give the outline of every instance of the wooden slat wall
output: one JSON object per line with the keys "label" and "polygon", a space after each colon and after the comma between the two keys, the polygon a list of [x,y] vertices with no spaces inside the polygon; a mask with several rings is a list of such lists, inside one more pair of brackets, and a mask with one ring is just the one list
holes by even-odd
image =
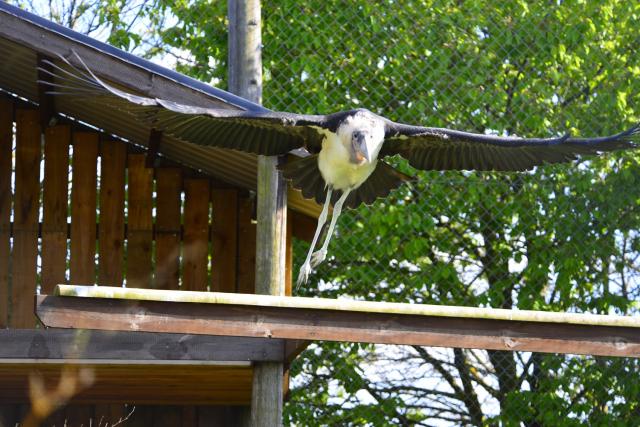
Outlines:
{"label": "wooden slat wall", "polygon": [[237,272],[236,265],[238,234],[238,191],[234,189],[214,189],[211,193],[211,198],[213,209],[213,221],[211,241],[212,241],[212,264],[211,271],[212,279],[211,290],[222,292],[236,292],[236,282]]}
{"label": "wooden slat wall", "polygon": [[147,168],[144,154],[129,154],[128,159],[128,235],[127,258],[127,286],[132,287],[147,288],[151,285],[152,273],[152,228],[153,222],[152,214],[153,204],[152,200],[153,184],[153,169]]}
{"label": "wooden slat wall", "polygon": [[16,113],[16,156],[15,179],[14,222],[14,242],[12,254],[12,277],[10,326],[16,328],[30,328],[35,326],[35,317],[33,313],[33,296],[36,292],[37,280],[38,224],[40,185],[40,174],[41,140],[39,120],[39,114],[37,110],[18,109]]}
{"label": "wooden slat wall", "polygon": [[[90,130],[76,128],[71,124],[62,124],[40,130],[38,110],[15,106],[17,102],[0,96],[0,327],[35,327],[32,298],[39,284],[41,292],[49,294],[57,283],[121,285],[126,281],[128,286],[252,293],[254,289],[255,261],[255,240],[254,201],[246,192],[222,185],[186,168],[174,165],[151,168],[140,149]],[[42,243],[41,266],[38,262],[38,243]],[[40,177],[41,159],[44,155],[44,177]],[[17,142],[15,156],[11,156],[14,138]],[[286,263],[292,263],[289,251]],[[72,183],[67,182],[71,170]]]}
{"label": "wooden slat wall", "polygon": [[96,219],[97,158],[98,154],[98,134],[94,132],[76,132],[73,138],[72,183],[71,211],[70,274],[70,282],[76,284],[91,284],[95,283]]}
{"label": "wooden slat wall", "polygon": [[127,153],[127,147],[123,142],[112,140],[103,140],[101,144],[101,164],[99,238],[98,284],[103,285],[120,286],[123,282],[123,278],[125,234],[124,204],[125,196],[125,177]]}
{"label": "wooden slat wall", "polygon": [[11,186],[12,165],[13,161],[12,151],[13,139],[13,104],[7,99],[0,97],[0,328],[6,328],[8,324],[9,282],[10,240],[10,223],[12,191]]}
{"label": "wooden slat wall", "polygon": [[210,185],[207,179],[186,179],[184,183],[185,191],[184,220],[184,237],[182,254],[183,266],[183,286],[184,290],[203,291],[208,290],[207,276],[208,272],[209,224],[209,216]]}
{"label": "wooden slat wall", "polygon": [[179,266],[181,231],[181,207],[182,173],[179,168],[158,168],[156,172],[156,187],[157,191],[156,206],[156,255],[155,288],[178,290],[179,282]]}
{"label": "wooden slat wall", "polygon": [[66,282],[67,236],[68,190],[69,160],[69,147],[71,140],[71,127],[66,125],[61,125],[45,129],[45,140],[44,153],[45,163],[43,189],[43,216],[42,239],[42,293],[51,293],[55,285]]}

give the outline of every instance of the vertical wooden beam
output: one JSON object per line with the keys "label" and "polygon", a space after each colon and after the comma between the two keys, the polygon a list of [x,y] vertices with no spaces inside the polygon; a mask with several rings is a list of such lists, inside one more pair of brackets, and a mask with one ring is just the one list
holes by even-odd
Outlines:
{"label": "vertical wooden beam", "polygon": [[[256,293],[278,295],[284,295],[286,246],[286,184],[277,166],[279,159],[275,157],[258,156],[258,197],[256,251]],[[254,102],[261,103],[262,76],[261,51],[261,12],[259,0],[228,0],[230,30],[229,49],[229,79],[231,91]],[[254,426],[282,426],[283,382],[283,363],[257,363],[254,367],[254,372],[250,424]]]}
{"label": "vertical wooden beam", "polygon": [[8,325],[9,292],[10,242],[10,221],[12,196],[11,181],[12,170],[13,118],[13,104],[6,98],[0,96],[0,328],[6,328]]}
{"label": "vertical wooden beam", "polygon": [[184,181],[185,195],[184,220],[184,233],[182,257],[183,265],[183,276],[182,289],[192,291],[206,291],[208,286],[207,278],[209,235],[209,181],[205,179],[187,179]]}
{"label": "vertical wooden beam", "polygon": [[211,191],[212,211],[212,267],[212,291],[225,292],[236,292],[236,262],[238,238],[237,228],[238,222],[238,192],[234,189],[217,189]]}
{"label": "vertical wooden beam", "polygon": [[177,290],[179,283],[179,272],[181,229],[181,209],[182,173],[179,168],[158,168],[156,172],[156,186],[157,190],[156,205],[156,261],[155,288]]}
{"label": "vertical wooden beam", "polygon": [[148,288],[151,284],[152,272],[152,206],[153,170],[145,167],[145,154],[130,154],[128,160],[128,231],[127,254],[127,286],[132,287]]}
{"label": "vertical wooden beam", "polygon": [[125,222],[124,211],[127,148],[124,142],[113,140],[103,140],[101,144],[101,170],[100,193],[100,208],[98,250],[99,251],[98,284],[102,285],[121,286],[123,282]]}
{"label": "vertical wooden beam", "polygon": [[69,160],[69,145],[71,141],[71,127],[66,125],[45,128],[44,161],[43,208],[42,247],[42,293],[51,294],[56,284],[66,283],[67,240],[68,190]]}
{"label": "vertical wooden beam", "polygon": [[16,328],[33,328],[36,322],[33,313],[33,296],[36,292],[37,273],[38,226],[40,183],[41,131],[39,123],[39,114],[37,110],[30,110],[18,109],[16,113],[16,155],[15,178],[14,241],[12,256],[12,281],[10,326]]}
{"label": "vertical wooden beam", "polygon": [[96,229],[97,183],[97,166],[99,135],[95,132],[76,132],[73,136],[72,183],[71,210],[70,275],[70,284],[95,284],[96,277],[95,273]]}

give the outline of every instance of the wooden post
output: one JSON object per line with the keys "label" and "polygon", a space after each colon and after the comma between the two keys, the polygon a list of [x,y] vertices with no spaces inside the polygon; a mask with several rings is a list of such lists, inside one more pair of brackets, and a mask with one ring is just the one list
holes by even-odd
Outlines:
{"label": "wooden post", "polygon": [[[256,267],[255,292],[259,294],[283,295],[285,279],[286,234],[286,185],[281,174],[277,169],[278,157],[259,156],[258,166]],[[229,26],[229,88],[231,92],[257,103],[261,103],[262,74],[261,66],[261,16],[259,0],[228,0]],[[283,382],[283,363],[264,362],[254,364],[254,372],[250,422],[250,426],[278,426],[282,424]]]}

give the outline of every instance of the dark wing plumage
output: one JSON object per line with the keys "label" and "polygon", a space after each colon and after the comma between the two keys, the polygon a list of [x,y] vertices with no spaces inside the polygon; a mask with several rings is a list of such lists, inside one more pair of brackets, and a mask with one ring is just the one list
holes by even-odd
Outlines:
{"label": "dark wing plumage", "polygon": [[544,163],[555,163],[573,160],[578,156],[637,147],[640,142],[640,124],[620,133],[611,136],[592,138],[571,138],[567,136],[552,138],[529,138],[505,137],[477,134],[447,129],[412,126],[388,121],[385,142],[381,151],[382,156],[398,154],[408,159],[410,164],[417,168],[427,170],[447,170],[520,171],[527,170]]}
{"label": "dark wing plumage", "polygon": [[112,86],[99,79],[83,62],[81,58],[76,55],[77,60],[84,66],[84,70],[77,68],[64,58],[60,57],[68,66],[63,68],[52,62],[46,61],[53,71],[41,68],[40,71],[49,74],[53,81],[41,81],[52,88],[51,93],[56,95],[79,96],[83,98],[110,104],[117,108],[128,112],[155,128],[184,141],[201,145],[207,145],[265,155],[280,155],[303,146],[313,153],[319,151],[322,139],[322,135],[314,129],[322,126],[327,116],[317,115],[305,115],[265,110],[261,111],[250,111],[226,109],[215,109],[186,105],[167,100],[145,97],[126,92]]}

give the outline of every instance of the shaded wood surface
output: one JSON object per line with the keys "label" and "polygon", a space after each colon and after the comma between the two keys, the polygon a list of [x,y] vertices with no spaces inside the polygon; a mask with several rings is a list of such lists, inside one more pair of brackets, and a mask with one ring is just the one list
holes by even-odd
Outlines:
{"label": "shaded wood surface", "polygon": [[25,363],[34,363],[34,359],[62,360],[67,359],[94,359],[118,361],[172,361],[196,363],[210,361],[282,361],[284,353],[284,340],[274,339],[175,334],[136,332],[120,332],[93,330],[24,329],[16,330],[0,330],[0,363],[15,362],[20,359]]}
{"label": "shaded wood surface", "polygon": [[30,110],[18,109],[16,113],[16,155],[15,178],[14,223],[14,242],[12,254],[12,278],[11,305],[12,309],[10,326],[17,328],[29,328],[35,326],[35,319],[33,315],[31,295],[35,294],[37,282],[38,221],[39,211],[41,142],[40,136],[39,115],[38,110]]}
{"label": "shaded wood surface", "polygon": [[11,185],[12,165],[13,161],[12,157],[13,133],[12,127],[13,123],[13,103],[0,95],[0,328],[7,328],[8,322],[9,284],[10,252],[10,224],[12,193]]}
{"label": "shaded wood surface", "polygon": [[113,140],[103,140],[101,144],[101,163],[99,237],[98,242],[99,248],[98,278],[97,283],[101,285],[120,285],[123,281],[125,235],[124,228],[125,223],[124,214],[126,163],[127,154],[124,142]]}
{"label": "shaded wood surface", "polygon": [[95,272],[96,228],[97,186],[97,171],[98,145],[99,141],[98,134],[94,132],[77,132],[73,134],[72,187],[71,204],[70,283],[84,283],[88,284],[95,283],[96,276]]}
{"label": "shaded wood surface", "polygon": [[128,219],[127,274],[127,286],[150,288],[152,276],[152,213],[153,169],[147,168],[144,154],[129,154],[128,159]]}
{"label": "shaded wood surface", "polygon": [[156,186],[157,190],[156,207],[156,230],[155,234],[156,248],[155,254],[156,258],[155,288],[162,289],[178,289],[180,273],[179,269],[181,233],[181,205],[182,177],[181,170],[177,168],[161,168],[156,170]]}
{"label": "shaded wood surface", "polygon": [[69,154],[69,145],[71,141],[71,127],[66,125],[60,125],[45,129],[44,159],[45,159],[43,190],[42,258],[42,293],[51,293],[55,285],[66,282],[67,238],[68,192]]}
{"label": "shaded wood surface", "polygon": [[235,292],[237,276],[236,262],[238,243],[238,191],[234,189],[215,189],[211,191],[212,212],[212,248],[211,287],[212,291],[229,292]]}
{"label": "shaded wood surface", "polygon": [[242,196],[239,200],[238,211],[238,242],[236,263],[237,273],[237,288],[236,292],[251,294],[255,292],[255,273],[256,251],[256,225],[253,220],[254,214],[254,204],[251,198]]}
{"label": "shaded wood surface", "polygon": [[29,374],[36,373],[42,376],[49,387],[54,386],[58,381],[64,366],[77,366],[89,369],[96,378],[93,385],[76,396],[70,403],[126,403],[135,405],[152,404],[167,404],[171,405],[190,404],[230,405],[245,405],[249,403],[251,391],[252,368],[248,364],[236,365],[225,364],[221,365],[209,364],[195,365],[90,363],[75,364],[53,363],[25,364],[0,363],[0,377],[4,381],[0,390],[0,403],[18,403],[27,401],[28,380]]}
{"label": "shaded wood surface", "polygon": [[209,181],[205,179],[185,179],[184,184],[185,193],[184,216],[184,238],[182,251],[183,269],[183,276],[182,289],[193,291],[208,291],[208,276],[209,226],[209,208],[210,192]]}
{"label": "shaded wood surface", "polygon": [[617,356],[640,356],[640,328],[536,322],[432,316],[409,314],[345,311],[324,309],[224,304],[207,304],[151,301],[133,301],[109,299],[39,296],[37,300],[37,314],[45,325],[66,328],[80,327],[95,329],[185,333],[312,340],[321,340],[486,349]]}

